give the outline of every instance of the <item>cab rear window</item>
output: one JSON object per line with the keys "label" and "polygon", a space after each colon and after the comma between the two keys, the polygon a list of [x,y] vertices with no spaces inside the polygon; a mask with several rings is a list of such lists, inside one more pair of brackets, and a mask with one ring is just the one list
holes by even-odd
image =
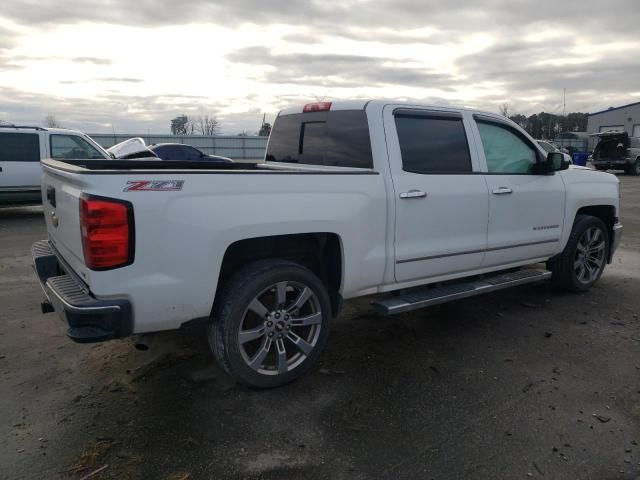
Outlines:
{"label": "cab rear window", "polygon": [[270,136],[266,157],[267,161],[296,163],[300,164],[366,168],[373,168],[369,131],[366,115],[363,110],[338,110],[340,111],[314,112],[279,116],[276,120]]}

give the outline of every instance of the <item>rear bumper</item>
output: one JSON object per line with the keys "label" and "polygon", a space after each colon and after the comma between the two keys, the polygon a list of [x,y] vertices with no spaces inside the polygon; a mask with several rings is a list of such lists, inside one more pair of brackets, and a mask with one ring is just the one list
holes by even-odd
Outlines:
{"label": "rear bumper", "polygon": [[611,247],[610,247],[608,263],[612,263],[613,256],[620,243],[621,238],[622,234],[623,228],[622,224],[616,223],[613,227],[611,243]]}
{"label": "rear bumper", "polygon": [[31,250],[34,267],[47,301],[64,322],[68,324],[67,335],[73,340],[80,343],[91,343],[104,341],[127,336],[131,334],[133,325],[131,303],[125,299],[113,299],[103,300],[95,298],[82,282],[70,271],[65,268],[62,261],[58,258],[47,240],[34,243]]}

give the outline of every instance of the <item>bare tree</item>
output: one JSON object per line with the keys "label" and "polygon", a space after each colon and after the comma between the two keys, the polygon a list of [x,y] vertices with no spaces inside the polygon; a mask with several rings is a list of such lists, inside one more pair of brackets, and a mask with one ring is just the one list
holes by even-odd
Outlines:
{"label": "bare tree", "polygon": [[173,135],[188,135],[189,120],[186,115],[181,115],[176,117],[171,120],[171,131]]}
{"label": "bare tree", "polygon": [[193,123],[193,132],[205,136],[213,136],[218,133],[220,128],[218,120],[213,116],[204,115],[196,118]]}
{"label": "bare tree", "polygon": [[504,116],[508,118],[511,114],[511,109],[509,103],[504,103],[499,106],[499,113]]}
{"label": "bare tree", "polygon": [[62,128],[62,126],[60,123],[53,114],[47,114],[44,119],[44,126],[50,128]]}

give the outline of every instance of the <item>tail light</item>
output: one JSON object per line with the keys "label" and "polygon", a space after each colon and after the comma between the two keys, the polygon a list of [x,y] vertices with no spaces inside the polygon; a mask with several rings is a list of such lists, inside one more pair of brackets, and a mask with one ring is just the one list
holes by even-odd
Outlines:
{"label": "tail light", "polygon": [[85,264],[90,270],[107,270],[125,266],[133,263],[134,255],[134,237],[135,231],[133,213],[133,208],[130,202],[102,197],[83,195],[80,199],[80,218],[81,234]]}
{"label": "tail light", "polygon": [[319,102],[317,103],[312,103],[304,105],[303,109],[303,113],[316,112],[325,111],[329,111],[331,107],[332,103],[333,102]]}

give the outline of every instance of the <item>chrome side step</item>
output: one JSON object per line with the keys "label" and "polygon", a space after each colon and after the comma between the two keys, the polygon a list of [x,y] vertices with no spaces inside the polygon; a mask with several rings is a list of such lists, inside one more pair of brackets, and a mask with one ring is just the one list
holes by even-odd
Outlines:
{"label": "chrome side step", "polygon": [[377,311],[385,315],[398,314],[417,309],[499,290],[511,287],[544,280],[550,278],[551,272],[545,270],[529,269],[525,269],[508,273],[501,273],[480,277],[470,281],[462,281],[439,286],[434,286],[375,301],[373,305]]}

